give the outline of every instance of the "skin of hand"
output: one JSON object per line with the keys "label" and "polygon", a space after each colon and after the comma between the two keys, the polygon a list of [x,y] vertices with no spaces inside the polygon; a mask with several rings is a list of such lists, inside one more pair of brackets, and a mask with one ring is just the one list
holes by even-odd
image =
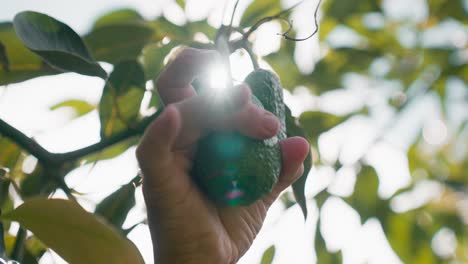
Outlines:
{"label": "skin of hand", "polygon": [[189,174],[192,164],[192,159],[198,140],[210,131],[237,131],[247,136],[259,139],[265,139],[274,136],[279,128],[279,121],[273,114],[255,106],[250,100],[251,92],[249,87],[244,84],[235,87],[229,101],[232,112],[220,114],[213,110],[210,97],[197,94],[191,84],[200,71],[219,57],[217,52],[186,48],[165,68],[156,81],[159,94],[166,106],[164,112],[149,125],[136,151],[136,155],[143,175],[143,192],[147,208],[149,229],[152,237],[155,260],[157,264],[182,263],[235,263],[248,250],[262,225],[268,209],[281,192],[301,176],[303,172],[302,164],[310,147],[305,139],[298,137],[284,139],[280,143],[283,159],[282,170],[277,183],[270,194],[249,206],[221,207],[206,198],[197,186]]}

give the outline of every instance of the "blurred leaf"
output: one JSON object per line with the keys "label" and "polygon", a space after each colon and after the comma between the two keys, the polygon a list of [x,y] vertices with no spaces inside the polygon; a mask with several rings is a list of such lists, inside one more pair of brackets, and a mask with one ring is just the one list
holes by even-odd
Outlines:
{"label": "blurred leaf", "polygon": [[53,69],[38,56],[25,47],[14,31],[12,22],[4,22],[0,24],[0,45],[2,48],[0,51],[0,85],[21,82],[35,77],[59,73]]}
{"label": "blurred leaf", "polygon": [[194,37],[196,33],[200,32],[206,35],[208,39],[213,40],[216,34],[217,29],[213,27],[209,24],[207,20],[193,21],[188,22],[182,26],[177,25],[171,22],[162,16],[150,23],[150,24],[155,32],[155,39],[169,38],[173,45],[177,45],[182,44],[196,47],[200,44],[194,41]]}
{"label": "blurred leaf", "polygon": [[2,66],[2,70],[3,69],[7,72],[11,71],[10,70],[10,67],[9,60],[7,56],[6,49],[5,45],[1,42],[0,43],[0,66]]}
{"label": "blurred leaf", "polygon": [[277,0],[254,0],[247,8],[243,14],[240,23],[240,27],[249,27],[256,23],[259,20],[264,17],[275,15],[282,11],[281,5],[281,1]]}
{"label": "blurred leaf", "polygon": [[141,101],[144,95],[145,89],[145,78],[143,70],[140,64],[135,61],[125,61],[116,65],[107,82],[106,82],[99,106],[99,113],[101,124],[101,136],[104,138],[121,131],[127,127],[133,125],[137,120],[139,112]]}
{"label": "blurred leaf", "polygon": [[360,49],[350,48],[339,48],[331,51],[315,65],[314,71],[310,74],[302,78],[301,82],[305,85],[319,92],[323,92],[342,87],[342,80],[343,74],[351,72],[359,73],[366,72],[371,62],[379,55],[378,51]]}
{"label": "blurred leaf", "polygon": [[185,9],[185,4],[186,6],[185,0],[176,0],[176,3],[183,9]]}
{"label": "blurred leaf", "polygon": [[160,43],[156,43],[145,46],[138,60],[143,65],[144,73],[145,71],[145,76],[147,80],[151,80],[157,78],[160,72],[164,67],[164,59],[169,53],[176,45],[172,42],[168,43],[170,44],[163,45]]}
{"label": "blurred leaf", "polygon": [[185,26],[179,26],[171,22],[164,17],[162,17],[164,16],[160,17],[152,23],[152,25],[156,33],[156,35],[158,39],[162,39],[165,37],[167,37],[174,41],[184,43],[191,42],[192,40],[192,35]]}
{"label": "blurred leaf", "polygon": [[273,262],[275,254],[275,246],[273,245],[266,249],[262,256],[260,263],[261,264],[271,264]]}
{"label": "blurred leaf", "polygon": [[20,183],[21,194],[23,198],[27,198],[50,193],[58,187],[58,183],[50,178],[43,170],[42,166],[37,166],[33,172],[25,177]]}
{"label": "blurred leaf", "polygon": [[315,250],[317,258],[317,263],[343,263],[341,251],[340,251],[333,253],[328,251],[326,245],[325,241],[321,233],[320,228],[320,219],[317,223],[317,227],[315,241]]}
{"label": "blurred leaf", "polygon": [[5,168],[13,169],[21,154],[21,149],[13,142],[10,139],[3,137],[2,138],[0,133],[0,168],[4,167]]}
{"label": "blurred leaf", "polygon": [[107,74],[92,58],[82,40],[71,28],[49,16],[40,13],[29,11],[25,11],[16,15],[14,19],[14,27],[19,37],[28,48],[40,56],[52,66],[62,71],[72,71],[81,74],[106,78]]}
{"label": "blurred leaf", "polygon": [[348,17],[353,15],[365,13],[370,12],[381,12],[380,1],[368,0],[362,0],[358,2],[350,1],[331,0],[327,0],[323,5],[324,17],[330,17],[335,19],[341,22],[345,22]]}
{"label": "blurred leaf", "polygon": [[84,115],[90,112],[96,108],[96,107],[88,102],[83,100],[71,99],[72,100],[67,100],[57,104],[54,105],[49,109],[54,110],[62,108],[71,108],[75,113],[76,117],[79,117]]}
{"label": "blurred leaf", "polygon": [[94,213],[99,215],[103,217],[110,223],[120,230],[126,218],[128,213],[135,205],[135,187],[134,182],[138,181],[141,179],[138,175],[137,177],[127,184],[123,186],[113,193],[107,197],[97,205]]}
{"label": "blurred leaf", "polygon": [[3,219],[17,221],[23,226],[34,233],[39,239],[56,252],[67,261],[73,263],[143,263],[143,259],[134,244],[122,236],[116,231],[72,201],[57,199],[35,198],[26,201],[12,212],[2,216]]}
{"label": "blurred leaf", "polygon": [[291,91],[297,86],[302,84],[302,74],[299,70],[294,60],[294,50],[295,46],[294,42],[290,41],[282,41],[281,47],[279,51],[268,55],[263,58],[273,69],[281,78],[281,82],[284,88]]}
{"label": "blurred leaf", "polygon": [[427,0],[428,4],[430,15],[435,17],[439,20],[443,20],[449,18],[457,19],[465,23],[468,21],[467,16],[467,10],[464,5],[463,0]]}
{"label": "blurred leaf", "polygon": [[300,115],[299,120],[301,124],[305,131],[309,131],[312,133],[308,133],[309,139],[313,144],[317,144],[318,137],[323,133],[331,129],[341,123],[345,121],[349,116],[337,116],[323,112],[310,111],[304,112]]}
{"label": "blurred leaf", "polygon": [[137,58],[140,54],[144,46],[152,40],[155,41],[158,39],[153,39],[154,32],[152,28],[142,23],[122,23],[118,24],[110,24],[102,25],[94,29],[83,38],[95,58],[100,61],[104,61],[115,64],[121,61],[133,59]]}
{"label": "blurred leaf", "polygon": [[108,147],[103,150],[87,156],[82,159],[87,163],[85,164],[87,164],[95,162],[114,158],[120,155],[131,147],[137,145],[138,141],[139,141],[138,138],[131,138],[129,139],[112,145],[112,146]]}
{"label": "blurred leaf", "polygon": [[142,16],[136,11],[132,9],[119,9],[121,10],[116,10],[102,16],[98,18],[95,22],[93,26],[93,30],[100,27],[105,26],[122,23],[135,22],[139,22],[144,20]]}
{"label": "blurred leaf", "polygon": [[361,216],[361,221],[364,222],[369,218],[378,216],[378,210],[384,210],[384,208],[378,208],[382,205],[379,203],[380,199],[378,196],[378,187],[379,183],[377,174],[373,168],[368,166],[364,166],[361,170],[357,177],[354,189],[353,195],[345,199]]}
{"label": "blurred leaf", "polygon": [[418,219],[420,214],[415,211],[399,214],[392,214],[389,218],[388,224],[384,225],[385,232],[392,248],[404,263],[437,263],[436,258],[432,250],[430,245],[433,234],[428,234],[421,225],[421,223],[425,222]]}
{"label": "blurred leaf", "polygon": [[[304,171],[301,177],[297,181],[293,183],[292,188],[297,202],[301,208],[302,212],[303,212],[304,218],[307,218],[307,200],[305,196],[305,184],[309,173],[312,167],[312,161],[311,150],[309,147],[309,151],[306,158],[303,163],[304,167]],[[286,125],[287,137],[291,137],[298,136],[308,138],[305,131],[301,126],[298,120],[292,116],[290,109],[286,105],[285,107]]]}

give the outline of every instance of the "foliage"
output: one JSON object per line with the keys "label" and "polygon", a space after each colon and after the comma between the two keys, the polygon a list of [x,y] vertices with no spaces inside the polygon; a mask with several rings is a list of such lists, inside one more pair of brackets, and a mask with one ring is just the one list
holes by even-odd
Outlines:
{"label": "foliage", "polygon": [[[357,117],[372,119],[377,107],[374,102],[365,102],[358,109],[339,115],[316,108],[301,113],[297,118],[288,113],[288,136],[306,136],[313,146],[306,162],[304,176],[292,188],[298,203],[306,215],[308,202],[315,201],[319,209],[330,198],[338,195],[325,188],[311,198],[304,194],[307,176],[313,159],[316,169],[327,165],[337,170],[343,167],[356,167],[357,177],[352,195],[343,195],[343,200],[358,212],[363,223],[372,218],[378,219],[392,248],[404,263],[451,263],[467,261],[468,234],[462,210],[454,204],[467,200],[468,165],[467,158],[467,120],[448,124],[453,115],[449,109],[451,105],[467,99],[466,85],[468,74],[466,54],[466,10],[462,0],[427,0],[428,15],[422,20],[392,18],[383,6],[385,1],[348,1],[328,0],[323,2],[318,39],[324,52],[310,73],[300,68],[294,55],[299,42],[283,40],[280,49],[261,58],[279,75],[285,88],[294,94],[297,87],[305,87],[312,97],[320,99],[337,92],[349,92],[349,79],[356,76],[373,85],[370,91],[384,99],[383,106],[391,110],[393,118],[380,128],[367,150],[384,141],[389,130],[410,111],[415,102],[429,95],[440,101],[443,123],[449,128],[447,140],[435,147],[429,145],[424,137],[418,136],[406,149],[411,180],[410,184],[386,197],[380,194],[381,173],[363,154],[350,164],[338,159],[330,161],[321,156],[325,147],[318,143],[327,134],[350,123]],[[51,153],[0,119],[0,203],[4,228],[8,228],[10,220],[15,220],[35,234],[25,240],[20,233],[14,237],[3,231],[6,253],[25,263],[36,263],[48,246],[69,261],[81,263],[88,257],[116,258],[133,264],[143,261],[133,244],[124,237],[129,232],[121,227],[128,213],[135,205],[134,186],[139,184],[138,177],[111,194],[96,206],[95,215],[87,213],[72,200],[77,194],[68,188],[64,180],[67,173],[84,164],[116,157],[136,144],[144,129],[159,113],[144,118],[139,111],[146,89],[146,81],[153,79],[164,66],[165,59],[178,45],[213,49],[214,43],[198,43],[195,35],[201,32],[213,41],[218,31],[205,20],[188,22],[180,27],[162,16],[148,21],[131,8],[114,11],[97,19],[89,32],[80,36],[64,23],[46,15],[29,11],[17,14],[13,22],[0,22],[0,85],[12,84],[43,76],[70,72],[102,78],[106,81],[102,98],[97,106],[81,100],[71,100],[55,105],[52,109],[66,107],[74,109],[76,119],[97,108],[101,124],[101,142],[80,150],[62,154]],[[240,29],[244,37],[230,41],[232,51],[243,48],[251,54],[252,26],[266,17],[281,14],[286,21],[293,17],[295,10],[285,13],[279,0],[253,2],[241,16]],[[415,208],[399,211],[393,205],[394,201],[417,190],[420,184],[428,181],[436,183],[442,191],[434,198]],[[428,43],[424,35],[446,23],[461,25],[465,34],[464,43]],[[431,246],[434,235],[443,228],[452,229],[458,242],[456,251],[448,256],[437,255]],[[338,263],[342,261],[342,252],[329,252],[323,234],[317,229],[315,244],[318,263]],[[23,173],[22,166],[27,152],[40,161],[32,173]],[[358,38],[358,42],[339,44],[331,36],[343,33],[344,28]],[[461,82],[465,90],[461,98],[450,97],[450,81]],[[13,198],[8,192],[10,185],[26,202],[13,211]],[[44,199],[59,188],[69,196],[70,200]],[[261,263],[272,263],[276,247],[271,246],[263,255]],[[98,62],[106,62],[113,65],[112,73],[107,74]],[[150,105],[160,107],[157,94],[153,94]],[[409,43],[401,35],[407,29],[413,38]],[[396,83],[397,87],[389,92],[386,88],[388,83]],[[93,238],[78,230],[92,230]],[[410,124],[421,134],[421,124]],[[175,1],[184,9],[186,1]],[[23,255],[13,248],[24,247]],[[292,28],[291,36],[297,35]]]}

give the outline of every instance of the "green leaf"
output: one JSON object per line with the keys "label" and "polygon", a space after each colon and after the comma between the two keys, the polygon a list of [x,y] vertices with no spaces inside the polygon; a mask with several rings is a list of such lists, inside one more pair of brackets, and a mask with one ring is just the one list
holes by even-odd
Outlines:
{"label": "green leaf", "polygon": [[40,56],[53,67],[61,71],[70,71],[86,75],[107,78],[107,73],[94,60],[89,53],[81,38],[69,27],[61,22],[49,16],[40,13],[29,11],[25,11],[16,15],[14,19],[14,27],[16,32],[25,45],[32,51]]}
{"label": "green leaf", "polygon": [[145,76],[147,80],[151,80],[156,78],[164,67],[164,59],[175,46],[176,48],[176,43],[171,42],[165,46],[160,43],[156,43],[147,45],[143,50],[138,60],[143,65],[144,73],[145,71]]}
{"label": "green leaf", "polygon": [[141,179],[138,175],[132,181],[127,184],[123,186],[100,202],[95,209],[95,213],[103,217],[110,223],[120,230],[126,218],[128,213],[135,205],[135,183]]}
{"label": "green leaf", "polygon": [[102,16],[96,20],[93,26],[93,30],[94,29],[104,26],[123,23],[134,22],[139,22],[144,20],[142,16],[136,11],[132,9],[119,9],[121,10],[116,10]]}
{"label": "green leaf", "polygon": [[59,73],[47,64],[38,56],[25,47],[14,31],[12,22],[5,22],[0,24],[0,44],[1,48],[0,53],[0,85],[21,82],[35,77]]}
{"label": "green leaf", "polygon": [[317,259],[317,263],[343,263],[342,260],[342,256],[341,251],[334,253],[328,251],[326,245],[325,241],[320,230],[320,218],[317,224],[315,242],[315,248]]}
{"label": "green leaf", "polygon": [[243,14],[240,23],[240,27],[248,27],[253,25],[259,20],[264,17],[275,15],[282,11],[281,2],[280,0],[254,0],[247,8]]}
{"label": "green leaf", "polygon": [[[311,149],[309,149],[307,156],[303,163],[304,167],[304,171],[301,177],[297,181],[293,183],[292,188],[297,202],[301,208],[302,212],[303,212],[304,218],[307,218],[307,201],[305,195],[305,184],[309,173],[312,167],[313,163]],[[290,110],[286,105],[286,125],[287,137],[291,137],[298,136],[308,138],[304,130],[299,123],[299,121],[292,116]]]}
{"label": "green leaf", "polygon": [[358,176],[355,185],[353,195],[345,200],[360,214],[362,222],[364,222],[369,218],[378,216],[378,211],[386,209],[383,206],[379,208],[381,206],[380,199],[378,196],[378,183],[379,185],[378,177],[374,169],[368,166],[364,166]]}
{"label": "green leaf", "polygon": [[3,137],[2,138],[0,133],[0,169],[3,168],[13,169],[21,155],[21,150],[14,142],[7,138]]}
{"label": "green leaf", "polygon": [[12,212],[1,217],[6,220],[16,221],[29,230],[46,245],[58,253],[62,258],[71,263],[143,263],[143,259],[134,244],[122,236],[115,230],[94,216],[72,201],[59,199],[34,198],[26,201]]}
{"label": "green leaf", "polygon": [[103,150],[87,156],[82,159],[87,163],[85,164],[87,164],[95,162],[114,158],[118,156],[124,152],[131,147],[137,145],[138,141],[138,138],[130,138],[130,139],[122,141],[111,146]]}
{"label": "green leaf", "polygon": [[310,111],[300,114],[299,120],[303,127],[305,131],[311,131],[314,133],[309,133],[309,140],[315,145],[319,136],[323,133],[331,129],[346,120],[350,116],[336,116],[328,113],[315,111]]}
{"label": "green leaf", "polygon": [[369,0],[362,0],[357,3],[353,1],[328,0],[327,0],[323,5],[324,17],[330,17],[335,19],[341,22],[346,22],[347,18],[354,15],[361,14],[369,12],[381,12],[379,1]]}
{"label": "green leaf", "polygon": [[79,117],[84,115],[90,112],[96,108],[95,106],[86,101],[81,100],[77,100],[71,99],[73,100],[67,100],[57,104],[53,105],[50,109],[52,110],[56,110],[62,108],[71,108],[75,113],[76,117]]}
{"label": "green leaf", "polygon": [[276,250],[274,244],[267,249],[265,251],[262,256],[260,263],[261,264],[270,264],[272,263],[274,259],[275,253]]}
{"label": "green leaf", "polygon": [[10,71],[9,67],[9,61],[6,53],[6,49],[5,45],[1,42],[0,43],[0,67],[1,65],[3,70],[4,68],[6,72],[8,72]]}
{"label": "green leaf", "polygon": [[118,24],[112,24],[102,25],[94,29],[88,34],[84,36],[84,40],[94,57],[99,61],[104,61],[115,64],[121,61],[133,59],[137,58],[140,54],[144,46],[152,40],[157,42],[157,39],[153,39],[154,29],[142,23],[120,23]]}
{"label": "green leaf", "polygon": [[186,0],[176,0],[176,3],[183,9],[185,9],[186,2],[184,1]]}
{"label": "green leaf", "polygon": [[116,65],[107,82],[106,82],[99,106],[99,113],[101,124],[101,136],[106,137],[121,131],[134,124],[137,120],[139,112],[141,101],[144,95],[145,89],[145,78],[143,70],[140,64],[135,61],[125,61]]}

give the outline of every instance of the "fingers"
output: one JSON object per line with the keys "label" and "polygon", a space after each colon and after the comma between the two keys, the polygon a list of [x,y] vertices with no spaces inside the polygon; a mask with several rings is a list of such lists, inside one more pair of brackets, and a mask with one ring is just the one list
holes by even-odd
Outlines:
{"label": "fingers", "polygon": [[219,52],[212,50],[202,50],[190,48],[186,48],[167,66],[159,76],[156,82],[157,89],[163,101],[166,105],[172,103],[178,102],[195,95],[196,93],[194,89],[191,85],[191,83],[196,76],[206,69],[206,66],[219,58]]}
{"label": "fingers", "polygon": [[280,193],[302,176],[304,168],[303,163],[308,153],[309,149],[309,145],[306,139],[299,137],[291,137],[284,140],[280,142],[282,153],[283,160],[282,169],[277,184],[273,188],[272,192],[265,197],[263,201],[270,205],[274,202]]}
{"label": "fingers", "polygon": [[250,102],[244,109],[231,117],[224,120],[217,125],[217,129],[224,130],[234,130],[246,136],[258,139],[262,139],[269,138],[277,134],[279,129],[280,125],[278,118],[273,114],[263,109],[262,109]]}
{"label": "fingers", "polygon": [[222,98],[217,96],[216,94],[206,94],[198,95],[172,105],[178,110],[181,121],[181,126],[180,133],[177,139],[177,148],[182,148],[194,143],[207,132],[215,128],[217,124],[244,109],[249,103],[251,95],[250,89],[245,85],[235,86],[233,90],[232,88],[231,94]]}
{"label": "fingers", "polygon": [[[155,171],[157,170],[156,166],[161,167],[166,166],[170,158],[171,149],[175,142],[181,126],[179,113],[174,106],[168,106],[160,116],[150,124],[146,130],[136,151],[136,155],[142,171]],[[157,162],[155,162],[155,157],[157,157]]]}

